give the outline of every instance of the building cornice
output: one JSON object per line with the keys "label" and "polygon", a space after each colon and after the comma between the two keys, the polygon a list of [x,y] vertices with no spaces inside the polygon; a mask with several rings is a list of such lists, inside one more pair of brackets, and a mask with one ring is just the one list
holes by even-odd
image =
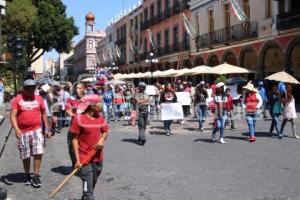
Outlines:
{"label": "building cornice", "polygon": [[190,10],[193,11],[194,11],[200,8],[201,7],[205,6],[210,3],[214,2],[216,0],[196,0],[198,1],[194,0],[196,1],[191,1],[190,4]]}

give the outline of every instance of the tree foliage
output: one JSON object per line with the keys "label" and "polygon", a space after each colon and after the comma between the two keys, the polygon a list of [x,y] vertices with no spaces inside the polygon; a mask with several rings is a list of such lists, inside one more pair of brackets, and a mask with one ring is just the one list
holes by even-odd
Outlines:
{"label": "tree foliage", "polygon": [[54,49],[59,53],[64,52],[68,53],[71,49],[71,42],[73,37],[78,34],[78,29],[74,23],[74,18],[66,16],[66,6],[59,0],[13,0],[12,2],[8,2],[7,7],[7,16],[5,17],[4,28],[6,35],[15,34],[21,35],[24,41],[25,49],[26,49],[25,58],[27,67],[45,53]]}

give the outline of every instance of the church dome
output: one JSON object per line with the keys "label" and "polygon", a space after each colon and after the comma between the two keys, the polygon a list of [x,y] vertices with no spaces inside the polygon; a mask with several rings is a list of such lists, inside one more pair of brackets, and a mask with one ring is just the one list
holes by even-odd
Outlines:
{"label": "church dome", "polygon": [[95,19],[95,17],[93,13],[91,12],[89,12],[86,16],[86,18],[85,16],[86,21],[94,21]]}

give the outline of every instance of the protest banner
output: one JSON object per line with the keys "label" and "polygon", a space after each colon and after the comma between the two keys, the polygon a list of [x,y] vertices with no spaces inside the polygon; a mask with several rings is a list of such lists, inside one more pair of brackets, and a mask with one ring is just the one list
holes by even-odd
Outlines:
{"label": "protest banner", "polygon": [[158,90],[155,86],[151,85],[147,85],[146,88],[145,93],[150,96],[153,96],[157,94],[157,90]]}
{"label": "protest banner", "polygon": [[161,105],[161,116],[162,120],[178,120],[183,119],[183,114],[182,105],[179,103],[164,103],[162,104]]}
{"label": "protest banner", "polygon": [[182,105],[191,105],[191,97],[189,92],[176,92],[177,100],[177,102],[181,104]]}

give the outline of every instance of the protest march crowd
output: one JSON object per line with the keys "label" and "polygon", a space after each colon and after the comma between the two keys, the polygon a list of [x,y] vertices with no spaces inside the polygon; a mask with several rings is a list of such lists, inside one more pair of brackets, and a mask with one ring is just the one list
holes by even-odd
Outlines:
{"label": "protest march crowd", "polygon": [[[199,125],[199,132],[204,131],[204,124],[208,122],[209,117],[213,123],[211,129],[211,141],[225,144],[224,135],[225,126],[235,129],[237,116],[244,116],[249,129],[249,142],[255,142],[255,125],[260,116],[267,118],[267,109],[272,119],[269,131],[271,137],[275,128],[276,135],[280,140],[283,136],[285,126],[289,120],[292,126],[292,137],[297,138],[295,120],[297,116],[293,94],[292,85],[281,82],[272,85],[270,90],[265,89],[264,82],[259,80],[257,89],[252,82],[234,87],[228,86],[223,82],[214,81],[209,83],[202,81],[195,86],[190,82],[178,80],[160,84],[148,85],[143,82],[139,82],[136,88],[132,82],[120,84],[111,84],[87,85],[81,82],[76,83],[40,82],[28,78],[23,85],[23,90],[11,101],[11,122],[14,129],[18,147],[24,168],[24,184],[36,187],[41,187],[40,168],[43,155],[45,151],[44,145],[46,138],[50,138],[60,133],[64,127],[69,127],[67,138],[68,149],[73,168],[80,168],[80,175],[83,182],[83,194],[82,199],[94,199],[93,192],[103,166],[103,147],[108,136],[109,128],[108,124],[112,121],[128,121],[129,125],[138,126],[138,144],[145,145],[146,139],[146,128],[149,121],[149,115],[156,114],[160,116],[163,123],[166,136],[172,135],[172,127],[173,120],[184,124],[186,117],[191,116],[197,118]],[[34,170],[32,175],[30,172],[31,156],[33,156],[33,162]],[[239,112],[237,108],[242,108],[243,115]],[[280,125],[280,115],[283,119]],[[217,132],[219,132],[219,136],[217,140]]]}

